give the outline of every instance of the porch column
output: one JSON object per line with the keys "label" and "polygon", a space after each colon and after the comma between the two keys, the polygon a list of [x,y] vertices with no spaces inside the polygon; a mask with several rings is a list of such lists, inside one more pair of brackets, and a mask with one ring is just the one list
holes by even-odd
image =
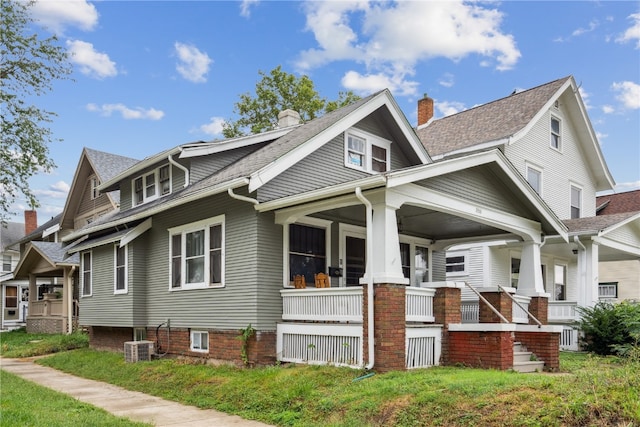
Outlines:
{"label": "porch column", "polygon": [[397,226],[396,211],[400,206],[395,206],[390,204],[386,201],[375,203],[372,199],[373,215],[372,223],[373,233],[373,254],[371,266],[373,272],[366,272],[365,277],[372,273],[374,283],[400,284],[409,285],[409,279],[404,277],[402,268],[398,230]]}
{"label": "porch column", "polygon": [[29,274],[29,303],[37,301],[38,296],[37,289],[37,283],[36,276],[33,274]]}
{"label": "porch column", "polygon": [[590,240],[578,245],[578,261],[577,265],[578,273],[578,284],[579,288],[577,301],[579,306],[588,307],[594,306],[599,300],[598,288],[599,274],[598,264],[599,252],[599,245]]}
{"label": "porch column", "polygon": [[522,246],[520,267],[517,294],[531,297],[546,296],[543,281],[541,265],[540,246],[540,242],[529,241],[525,241]]}

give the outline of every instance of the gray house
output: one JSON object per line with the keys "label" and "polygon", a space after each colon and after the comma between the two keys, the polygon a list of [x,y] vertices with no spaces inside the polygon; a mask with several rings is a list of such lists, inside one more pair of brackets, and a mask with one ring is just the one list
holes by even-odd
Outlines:
{"label": "gray house", "polygon": [[282,111],[276,130],[235,139],[185,144],[148,157],[97,187],[100,192],[120,191],[120,208],[63,237],[70,253],[79,255],[80,324],[90,329],[92,347],[122,350],[125,343],[151,341],[157,354],[182,355],[240,362],[243,349],[239,331],[255,331],[248,343],[249,363],[272,363],[277,360],[307,363],[326,363],[388,370],[429,366],[440,363],[466,363],[469,342],[481,340],[468,363],[509,370],[516,364],[513,341],[530,342],[548,369],[558,369],[558,328],[546,326],[546,296],[530,298],[529,312],[538,324],[519,324],[512,322],[512,305],[496,292],[486,296],[495,302],[476,325],[461,324],[460,293],[465,284],[446,280],[445,250],[454,242],[483,240],[495,236],[508,237],[532,248],[521,256],[522,272],[539,270],[539,245],[546,234],[567,238],[567,228],[498,149],[434,162],[389,92],[385,90],[302,125],[296,112]]}

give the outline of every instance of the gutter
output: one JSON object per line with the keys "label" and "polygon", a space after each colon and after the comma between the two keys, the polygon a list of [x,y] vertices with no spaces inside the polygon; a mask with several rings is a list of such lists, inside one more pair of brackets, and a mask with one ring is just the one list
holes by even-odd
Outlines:
{"label": "gutter", "polygon": [[[189,169],[179,163],[173,159],[171,152],[167,157],[169,163],[175,166],[184,171],[185,175],[185,181],[183,187],[186,188],[189,184],[190,180],[189,173]],[[182,148],[180,148],[180,155],[182,152]]]}
{"label": "gutter", "polygon": [[227,192],[228,192],[229,196],[230,196],[234,199],[251,203],[257,206],[260,202],[256,199],[234,193],[233,188],[228,188]]}
{"label": "gutter", "polygon": [[360,186],[355,189],[355,196],[366,206],[366,266],[367,278],[368,324],[368,343],[369,363],[364,367],[368,370],[372,369],[375,363],[374,330],[374,294],[373,283],[372,260],[373,253],[372,206],[371,202],[363,196]]}

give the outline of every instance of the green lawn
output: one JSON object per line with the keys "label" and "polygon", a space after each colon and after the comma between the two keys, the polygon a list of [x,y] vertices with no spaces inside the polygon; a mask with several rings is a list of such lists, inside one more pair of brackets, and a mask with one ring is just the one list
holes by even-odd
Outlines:
{"label": "green lawn", "polygon": [[55,354],[37,362],[85,377],[102,381],[202,408],[210,408],[281,426],[595,426],[631,426],[640,424],[640,365],[613,358],[592,357],[586,354],[566,353],[561,354],[561,372],[556,374],[520,374],[512,372],[452,367],[444,367],[378,374],[357,381],[365,372],[346,368],[284,365],[261,368],[246,369],[223,366],[214,366],[174,359],[162,359],[149,362],[125,363],[123,355],[84,348]]}
{"label": "green lawn", "polygon": [[149,424],[131,422],[123,418],[114,416],[101,409],[81,402],[71,397],[22,379],[10,373],[0,370],[0,383],[1,387],[0,400],[0,426],[45,426],[49,427],[90,426],[96,427],[101,426],[109,427],[114,426],[128,427],[133,426],[148,426]]}

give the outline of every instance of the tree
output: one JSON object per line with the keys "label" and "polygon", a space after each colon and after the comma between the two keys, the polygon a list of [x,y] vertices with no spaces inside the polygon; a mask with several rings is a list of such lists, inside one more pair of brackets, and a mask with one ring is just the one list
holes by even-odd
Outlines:
{"label": "tree", "polygon": [[56,166],[49,156],[48,144],[55,140],[46,124],[51,123],[56,114],[45,110],[32,103],[32,99],[50,91],[54,80],[67,78],[72,69],[65,49],[59,45],[56,35],[44,39],[31,32],[30,25],[34,22],[28,11],[34,5],[34,1],[1,0],[0,33],[0,116],[1,122],[0,157],[0,219],[6,219],[10,206],[21,192],[25,196],[31,208],[39,206],[27,180],[37,172],[49,172]]}
{"label": "tree", "polygon": [[234,112],[240,116],[236,121],[228,120],[223,127],[223,134],[226,138],[230,138],[244,135],[248,133],[254,134],[273,129],[277,123],[277,115],[286,108],[299,112],[302,122],[311,120],[326,112],[332,111],[340,107],[356,101],[360,98],[350,91],[346,92],[340,92],[338,100],[328,102],[318,94],[314,87],[313,81],[306,76],[297,77],[282,70],[280,65],[269,72],[259,71],[261,79],[256,85],[255,97],[248,93],[240,94],[240,100],[235,104]]}

